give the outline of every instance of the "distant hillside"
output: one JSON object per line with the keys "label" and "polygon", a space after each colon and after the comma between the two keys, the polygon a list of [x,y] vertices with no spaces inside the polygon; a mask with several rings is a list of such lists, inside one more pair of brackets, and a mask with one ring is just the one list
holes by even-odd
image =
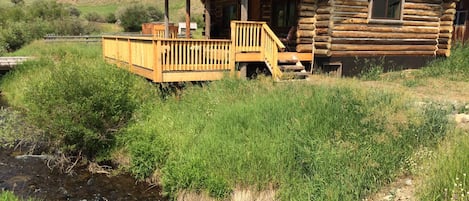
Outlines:
{"label": "distant hillside", "polygon": [[[138,0],[140,1],[132,0],[56,0],[59,2],[65,3],[69,3],[76,6],[84,13],[95,11],[99,13],[105,14],[116,11],[120,8],[130,4],[138,3],[154,5],[156,7],[162,10],[164,9],[164,0]],[[169,0],[170,17],[170,21],[175,22],[179,21],[184,18],[185,12],[185,0]],[[203,5],[200,0],[191,0],[191,14],[195,16],[201,16],[203,12]],[[0,0],[1,1],[7,1],[5,0]]]}
{"label": "distant hillside", "polygon": [[[84,14],[95,11],[100,14],[105,15],[109,13],[114,13],[121,8],[126,6],[130,4],[140,3],[153,5],[163,11],[164,0],[103,0],[57,0],[57,2],[66,3],[74,5]],[[185,14],[185,0],[169,0],[170,19],[173,23],[179,21],[184,18]],[[199,16],[201,17],[203,12],[203,5],[200,0],[191,0],[191,13],[194,17]],[[0,6],[11,6],[11,0],[0,0]],[[27,3],[33,2],[37,0],[23,0]]]}

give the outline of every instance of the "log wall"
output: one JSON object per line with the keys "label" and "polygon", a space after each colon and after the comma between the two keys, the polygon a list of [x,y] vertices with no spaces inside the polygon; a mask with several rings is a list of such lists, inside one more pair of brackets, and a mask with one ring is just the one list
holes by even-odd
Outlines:
{"label": "log wall", "polygon": [[453,0],[405,0],[403,7],[403,20],[375,20],[369,18],[370,0],[302,0],[299,9],[299,15],[297,39],[297,52],[311,52],[314,38],[316,56],[332,56],[336,57],[349,56],[367,56],[432,55],[442,55],[449,56],[455,10],[456,5]]}

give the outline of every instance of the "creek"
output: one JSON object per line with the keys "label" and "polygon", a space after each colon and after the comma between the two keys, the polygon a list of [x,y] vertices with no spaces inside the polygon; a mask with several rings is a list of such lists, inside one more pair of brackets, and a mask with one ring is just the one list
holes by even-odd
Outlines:
{"label": "creek", "polygon": [[[49,169],[46,159],[39,157],[22,157],[24,153],[19,150],[0,148],[0,192],[6,190],[11,191],[21,198],[34,198],[40,200],[65,200],[78,201],[137,200],[166,200],[160,194],[161,190],[159,186],[150,186],[148,183],[136,181],[131,175],[125,175],[109,176],[105,174],[94,174],[88,171],[87,167],[74,167],[74,174],[64,174],[55,169]],[[0,110],[9,106],[0,93]]]}
{"label": "creek", "polygon": [[51,169],[46,165],[46,161],[42,159],[33,157],[14,157],[23,153],[8,149],[0,149],[0,189],[12,191],[18,196],[24,198],[32,197],[41,200],[72,200],[83,201],[128,200],[164,200],[159,193],[162,190],[155,186],[150,186],[146,183],[142,182],[138,182],[129,175],[108,176],[104,174],[92,174],[84,167],[76,167],[73,174],[63,174]]}

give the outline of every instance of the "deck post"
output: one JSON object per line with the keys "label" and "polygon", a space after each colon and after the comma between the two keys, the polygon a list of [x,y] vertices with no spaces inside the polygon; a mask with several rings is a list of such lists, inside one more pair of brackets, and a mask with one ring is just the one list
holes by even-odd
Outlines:
{"label": "deck post", "polygon": [[161,55],[161,40],[152,40],[153,49],[154,57],[155,57],[153,67],[153,82],[163,82],[163,76],[162,72],[163,72],[162,68]]}
{"label": "deck post", "polygon": [[205,18],[205,38],[208,39],[210,38],[211,32],[211,17],[210,13],[211,7],[211,2],[210,0],[206,0],[205,3],[205,12],[204,10]]}
{"label": "deck post", "polygon": [[165,0],[164,11],[164,17],[165,33],[165,38],[169,38],[170,37],[169,28],[169,8],[168,1],[170,0]]}
{"label": "deck post", "polygon": [[236,61],[236,53],[237,49],[236,45],[237,35],[237,30],[236,23],[233,21],[232,20],[230,25],[231,31],[231,37],[230,56],[229,62],[231,71],[231,76],[233,76],[235,75]]}
{"label": "deck post", "polygon": [[132,72],[133,72],[132,56],[131,42],[129,37],[127,41],[128,43],[128,55],[129,59],[128,57],[129,71]]}
{"label": "deck post", "polygon": [[190,15],[191,17],[190,6],[191,8],[190,0],[186,0],[186,38],[190,38],[191,34],[191,30],[190,23],[191,22]]}
{"label": "deck post", "polygon": [[249,0],[241,0],[241,21],[247,21],[248,19],[248,10]]}

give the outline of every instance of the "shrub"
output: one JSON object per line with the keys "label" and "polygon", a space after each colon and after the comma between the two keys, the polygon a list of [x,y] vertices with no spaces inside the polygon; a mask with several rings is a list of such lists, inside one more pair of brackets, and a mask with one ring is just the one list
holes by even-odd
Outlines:
{"label": "shrub", "polygon": [[95,12],[92,12],[88,13],[85,17],[85,19],[91,22],[102,22],[106,21],[104,19],[99,13]]}
{"label": "shrub", "polygon": [[149,16],[148,12],[143,5],[139,4],[134,4],[125,8],[118,14],[118,18],[121,22],[121,26],[123,27],[125,31],[132,32],[140,31],[142,23],[148,22],[151,20]]}
{"label": "shrub", "polygon": [[109,13],[106,17],[106,22],[109,23],[116,23],[117,21],[117,19],[114,13]]}
{"label": "shrub", "polygon": [[150,6],[146,8],[148,17],[149,17],[149,21],[160,21],[162,20],[164,16],[163,12],[155,7],[151,6]]}
{"label": "shrub", "polygon": [[[38,49],[49,48],[50,50],[39,52],[42,56],[38,60],[29,62],[6,76],[2,86],[7,94],[7,98],[14,106],[27,108],[28,119],[35,125],[47,132],[45,136],[54,148],[60,149],[65,153],[73,154],[80,152],[90,157],[105,151],[114,144],[114,134],[125,125],[139,105],[147,97],[153,97],[151,90],[148,90],[147,82],[131,74],[104,63],[99,55],[100,46],[94,46],[80,45],[67,47],[71,45],[55,45],[54,46],[37,48],[36,53]],[[27,82],[23,87],[17,87],[12,83]],[[43,58],[46,54],[48,58]]]}

